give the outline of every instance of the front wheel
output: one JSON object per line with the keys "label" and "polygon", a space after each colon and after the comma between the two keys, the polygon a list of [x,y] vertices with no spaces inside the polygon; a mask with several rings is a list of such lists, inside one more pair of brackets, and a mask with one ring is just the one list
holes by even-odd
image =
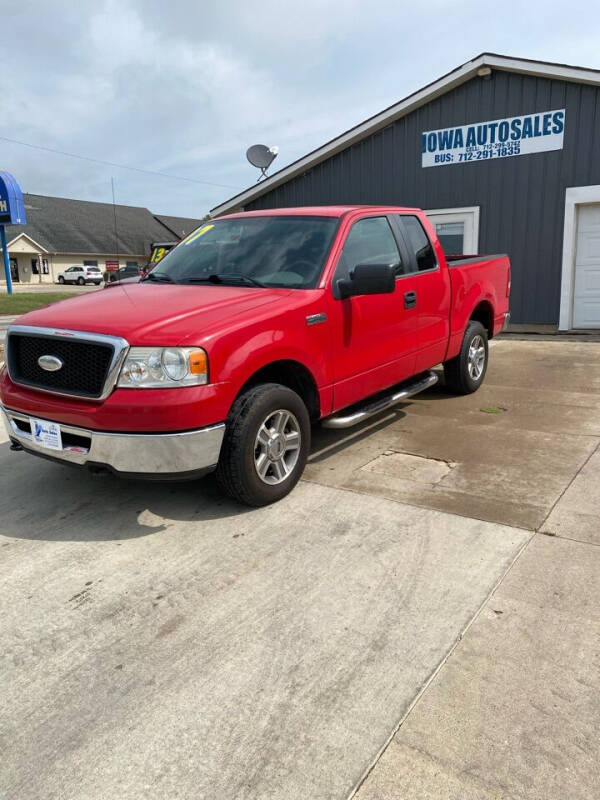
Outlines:
{"label": "front wheel", "polygon": [[470,321],[467,326],[460,352],[456,357],[444,363],[444,370],[446,386],[452,391],[458,394],[469,394],[475,392],[483,382],[488,364],[488,342],[486,329],[478,321]]}
{"label": "front wheel", "polygon": [[59,284],[63,284],[65,283],[65,279],[61,274],[58,278],[58,282]]}
{"label": "front wheel", "polygon": [[292,490],[301,476],[307,460],[310,444],[310,420],[306,406],[298,394],[286,387],[278,384],[263,384],[247,390],[235,401],[226,424],[226,430],[216,475],[219,485],[225,493],[244,504],[257,507],[278,501]]}

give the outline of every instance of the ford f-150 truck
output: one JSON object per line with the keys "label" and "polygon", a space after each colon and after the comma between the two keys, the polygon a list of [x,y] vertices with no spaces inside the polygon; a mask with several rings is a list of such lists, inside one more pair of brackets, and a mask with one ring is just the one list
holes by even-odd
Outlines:
{"label": "ford f-150 truck", "polygon": [[215,469],[221,489],[245,504],[259,506],[278,500],[292,489],[302,474],[310,449],[311,423],[344,429],[433,385],[438,380],[431,368],[443,363],[446,385],[455,392],[472,393],[482,384],[488,361],[488,340],[500,332],[508,318],[510,267],[507,256],[446,256],[424,212],[413,208],[340,206],[285,209],[234,214],[205,223],[175,247],[143,280],[67,300],[24,315],[7,331],[6,364],[0,375],[0,408],[13,448],[99,471],[159,479],[196,477]]}

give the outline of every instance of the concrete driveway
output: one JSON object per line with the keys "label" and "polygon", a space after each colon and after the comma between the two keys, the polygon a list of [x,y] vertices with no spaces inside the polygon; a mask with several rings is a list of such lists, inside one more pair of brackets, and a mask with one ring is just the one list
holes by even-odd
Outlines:
{"label": "concrete driveway", "polygon": [[352,432],[317,431],[306,478],[288,499],[270,508],[249,511],[220,498],[212,481],[167,486],[98,478],[8,450],[5,436],[0,445],[0,671],[0,795],[28,800],[130,798],[363,798],[593,798],[598,785],[599,673],[597,659],[600,526],[598,520],[600,461],[600,344],[498,340],[492,344],[492,363],[484,389],[469,398],[449,398],[439,388]]}

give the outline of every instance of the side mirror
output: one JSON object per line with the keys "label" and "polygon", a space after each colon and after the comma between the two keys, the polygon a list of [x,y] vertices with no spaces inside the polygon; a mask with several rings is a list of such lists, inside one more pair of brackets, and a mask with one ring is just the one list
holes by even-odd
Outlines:
{"label": "side mirror", "polygon": [[337,287],[341,300],[352,296],[391,293],[395,292],[396,264],[359,264],[351,271],[349,279],[341,279],[337,281]]}

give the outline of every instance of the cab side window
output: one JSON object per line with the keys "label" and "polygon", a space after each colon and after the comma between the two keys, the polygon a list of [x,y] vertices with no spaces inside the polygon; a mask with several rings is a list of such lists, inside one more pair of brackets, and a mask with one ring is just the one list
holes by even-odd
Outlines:
{"label": "cab side window", "polygon": [[433,269],[437,267],[437,260],[431,243],[421,223],[417,217],[410,215],[400,215],[398,219],[403,230],[407,245],[415,257],[417,270],[421,271]]}
{"label": "cab side window", "polygon": [[359,220],[352,226],[345,243],[336,268],[335,281],[348,278],[350,274],[357,265],[364,264],[394,264],[397,276],[403,273],[402,259],[388,220],[384,217],[370,217]]}

